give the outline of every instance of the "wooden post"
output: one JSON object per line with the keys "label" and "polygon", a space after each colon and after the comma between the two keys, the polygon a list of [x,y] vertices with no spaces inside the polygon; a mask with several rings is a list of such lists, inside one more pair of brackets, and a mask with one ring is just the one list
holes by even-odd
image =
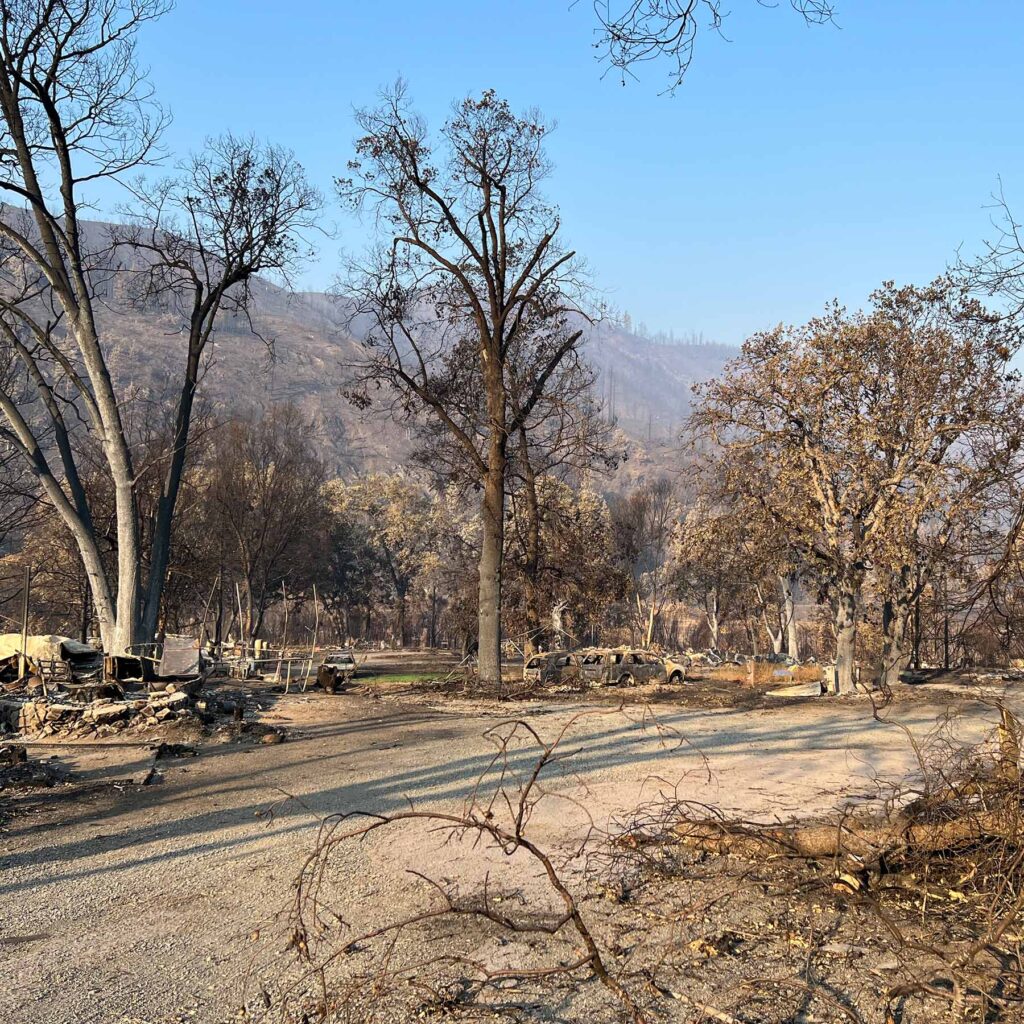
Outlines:
{"label": "wooden post", "polygon": [[27,674],[27,667],[28,663],[27,652],[28,623],[29,613],[29,598],[31,575],[31,565],[27,564],[25,568],[22,601],[22,621],[21,650],[19,660],[19,678],[25,678]]}
{"label": "wooden post", "polygon": [[[283,635],[276,675],[276,681],[280,682],[280,678],[282,667],[282,661],[285,656],[285,648],[287,644],[289,614],[288,601],[286,587],[282,580],[282,598],[284,610],[284,618]],[[290,680],[290,664],[289,662],[285,687],[285,693],[289,692]]]}
{"label": "wooden post", "polygon": [[215,648],[218,657],[223,657],[223,628],[224,606],[223,567],[220,567],[218,574],[218,609],[216,623]]}
{"label": "wooden post", "polygon": [[317,646],[319,622],[319,609],[317,589],[314,582],[313,586],[314,612],[315,616],[311,655],[311,660],[315,659]]}
{"label": "wooden post", "polygon": [[207,625],[208,616],[211,605],[218,588],[221,584],[221,578],[219,574],[204,608],[199,637],[199,649],[201,653],[203,649],[204,640],[208,634]]}
{"label": "wooden post", "polygon": [[319,611],[317,590],[314,582],[313,586],[314,612],[315,617],[310,659],[309,665],[303,685],[303,691],[307,690],[310,675],[313,669],[316,655],[319,621]]}
{"label": "wooden post", "polygon": [[243,659],[247,657],[249,640],[244,631],[246,627],[244,621],[239,583],[236,581],[235,586],[238,611],[239,632],[242,645],[242,655]]}

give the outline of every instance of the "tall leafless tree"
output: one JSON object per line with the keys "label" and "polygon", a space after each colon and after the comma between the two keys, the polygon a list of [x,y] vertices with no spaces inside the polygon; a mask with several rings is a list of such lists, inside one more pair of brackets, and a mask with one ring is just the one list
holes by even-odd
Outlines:
{"label": "tall leafless tree", "polygon": [[[134,643],[138,606],[139,549],[132,457],[123,428],[121,408],[102,351],[94,303],[94,278],[98,255],[83,234],[79,197],[81,189],[98,180],[115,178],[149,161],[165,121],[139,71],[134,47],[139,26],[164,12],[163,0],[68,0],[64,2],[29,1],[0,5],[0,150],[3,154],[0,189],[16,207],[6,207],[0,222],[4,278],[0,308],[0,329],[26,369],[50,420],[60,469],[56,469],[10,391],[0,392],[8,439],[18,447],[75,536],[92,587],[98,615],[111,649],[125,650]],[[79,399],[109,465],[117,500],[118,585],[115,592],[104,571],[90,512],[75,464],[66,416],[72,392]]]}
{"label": "tall leafless tree", "polygon": [[355,369],[354,399],[369,402],[369,387],[384,387],[400,417],[426,417],[442,424],[463,451],[481,492],[482,538],[479,565],[479,670],[482,680],[497,687],[501,680],[501,600],[505,505],[510,443],[533,414],[552,375],[580,342],[581,267],[573,252],[560,246],[558,213],[538,191],[550,168],[543,147],[550,128],[535,111],[520,116],[491,91],[458,103],[440,133],[438,151],[433,150],[425,123],[409,109],[405,87],[400,82],[375,109],[362,111],[356,118],[365,135],[358,140],[350,177],[338,182],[340,197],[373,214],[379,242],[365,264],[354,268],[346,287],[366,335],[366,360]]}
{"label": "tall leafless tree", "polygon": [[188,343],[164,476],[152,523],[148,578],[142,604],[142,635],[148,639],[156,634],[163,587],[169,562],[173,516],[181,486],[196,395],[208,345],[222,316],[250,319],[252,278],[259,274],[287,275],[308,252],[303,233],[312,229],[322,202],[319,193],[307,183],[303,170],[288,150],[228,134],[208,141],[206,149],[181,166],[179,175],[150,188],[138,185],[135,211],[128,225],[113,232],[118,255],[134,254],[132,293],[143,304],[157,303],[173,312]]}
{"label": "tall leafless tree", "polygon": [[[188,215],[177,260],[157,257],[168,276],[192,284],[195,305],[189,320],[189,346],[180,407],[185,430],[178,430],[151,563],[151,579],[147,587],[137,493],[138,470],[125,426],[125,396],[117,393],[102,337],[100,298],[117,290],[111,279],[120,270],[111,256],[111,239],[83,219],[92,188],[101,181],[120,183],[128,173],[152,162],[166,119],[137,63],[137,31],[169,8],[163,0],[1,0],[0,17],[0,190],[10,202],[0,213],[0,333],[20,363],[37,401],[29,410],[12,390],[0,387],[5,439],[17,448],[73,535],[87,573],[104,646],[121,652],[150,637],[166,567],[169,525],[176,493],[173,468],[183,455],[194,384],[193,368],[229,289],[268,264],[296,218],[264,200],[275,190],[303,187],[292,164],[271,151],[261,163],[233,164],[232,142],[196,162],[190,190],[167,187],[155,213],[178,203]],[[116,571],[108,574],[74,447],[79,420],[98,441],[114,498]],[[200,261],[200,269],[186,271],[184,252]],[[281,180],[260,176],[276,167],[285,171]],[[260,160],[256,147],[248,146],[250,161]]]}

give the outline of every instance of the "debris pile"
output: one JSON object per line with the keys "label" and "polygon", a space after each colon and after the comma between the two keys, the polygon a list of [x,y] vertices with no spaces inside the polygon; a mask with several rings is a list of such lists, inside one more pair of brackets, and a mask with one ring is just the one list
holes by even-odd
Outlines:
{"label": "debris pile", "polygon": [[0,730],[40,739],[58,735],[64,737],[100,737],[125,732],[142,732],[166,724],[202,727],[212,716],[230,714],[235,709],[221,701],[200,698],[172,682],[164,689],[121,699],[102,697],[86,703],[75,703],[59,696],[0,699]]}
{"label": "debris pile", "polygon": [[0,791],[28,787],[51,787],[65,781],[67,777],[66,771],[58,765],[39,762],[28,758],[26,748],[16,744],[0,744]]}
{"label": "debris pile", "polygon": [[66,637],[51,634],[23,636],[15,633],[0,634],[0,681],[15,681],[23,668],[29,667],[39,680],[50,683],[85,684],[101,680],[103,672],[103,654],[91,646]]}

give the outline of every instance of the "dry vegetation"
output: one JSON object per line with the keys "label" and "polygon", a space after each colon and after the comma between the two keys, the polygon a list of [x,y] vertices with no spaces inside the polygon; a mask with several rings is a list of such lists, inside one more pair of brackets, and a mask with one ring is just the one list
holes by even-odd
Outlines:
{"label": "dry vegetation", "polygon": [[[1021,954],[1022,869],[1019,722],[1002,704],[989,705],[992,732],[968,746],[955,736],[955,712],[924,739],[910,737],[920,770],[901,787],[883,787],[822,821],[769,824],[728,820],[712,809],[663,795],[606,832],[592,826],[573,850],[544,850],[531,837],[530,819],[541,801],[566,798],[548,787],[554,773],[571,772],[573,732],[578,716],[546,738],[527,720],[507,721],[489,731],[494,757],[459,813],[410,808],[391,814],[345,813],[326,818],[298,880],[290,924],[293,962],[274,994],[287,1020],[710,1020],[735,1024],[813,1020],[900,1022],[1017,1020],[1024,992]],[[440,866],[411,873],[423,896],[413,914],[350,905],[332,866],[344,847],[381,830],[421,830],[438,840]],[[450,877],[463,846],[492,851],[491,869],[480,878]],[[683,738],[662,729],[663,743],[680,744]],[[651,729],[660,729],[656,716],[638,710]]]}
{"label": "dry vegetation", "polygon": [[[328,694],[292,693],[291,661],[314,665],[329,647],[359,648],[363,678],[337,695],[515,716],[486,731],[493,753],[461,807],[393,803],[422,764],[374,789],[379,804],[359,809],[345,785],[325,787],[338,806],[312,811],[297,799],[250,814],[269,826],[289,806],[320,817],[316,841],[297,871],[285,953],[261,971],[246,1012],[299,1024],[447,1019],[771,1022],[1004,1022],[1024,1019],[1021,724],[1009,702],[984,704],[992,734],[965,739],[954,704],[931,736],[905,735],[916,770],[814,820],[737,820],[658,778],[661,795],[609,828],[591,814],[589,792],[551,784],[572,774],[575,727],[597,716],[632,716],[667,749],[699,740],[662,724],[700,708],[711,719],[787,712],[805,700],[894,729],[893,709],[945,698],[901,688],[932,667],[1010,666],[1024,655],[1024,388],[1016,366],[1024,341],[1024,248],[1018,223],[1004,206],[999,237],[980,258],[922,286],[884,282],[857,311],[832,303],[809,322],[754,333],[717,378],[698,385],[672,476],[650,470],[640,438],[626,438],[583,348],[601,306],[545,188],[551,123],[487,90],[458,100],[440,127],[418,116],[402,81],[355,114],[359,135],[334,185],[339,203],[369,216],[370,244],[342,272],[331,330],[347,332],[346,403],[400,427],[405,463],[355,476],[325,456],[321,428],[287,403],[220,416],[224,396],[201,394],[218,329],[269,349],[252,316],[260,274],[286,281],[309,257],[323,199],[291,152],[253,138],[213,138],[166,179],[133,179],[125,224],[86,221],[92,187],[115,189],[156,160],[167,121],[135,51],[141,32],[168,10],[165,0],[0,1],[0,612],[18,631],[91,637],[115,658],[154,652],[176,630],[247,682],[229,702],[169,687],[59,703],[23,647],[4,664],[3,728],[53,742],[181,738],[282,742],[287,732],[255,720],[283,695],[311,702]],[[700,20],[721,27],[719,0],[596,4],[599,53],[618,71],[667,55],[674,89],[688,68]],[[406,881],[419,905],[358,896],[346,872],[352,848],[384,850],[425,832],[451,860],[422,863]],[[636,647],[609,686],[523,682],[520,663],[537,652],[601,646]],[[111,369],[117,315],[158,323],[173,369],[152,393]],[[560,801],[586,821],[571,849],[549,847],[534,834],[540,805]],[[62,781],[16,744],[0,747],[0,786]],[[682,682],[649,683],[653,653],[691,649],[696,665]],[[156,761],[183,753],[157,741],[140,777],[116,785],[137,792],[160,781]],[[829,22],[830,2],[790,0],[808,23]],[[309,771],[350,772],[329,750]],[[464,759],[431,792],[458,791]],[[276,658],[276,687],[248,680]],[[490,866],[482,875],[463,875],[467,850]],[[810,684],[806,698],[771,692],[791,682]],[[345,731],[327,712],[308,732]],[[384,648],[431,651],[386,663]],[[364,760],[401,744],[358,746]],[[814,692],[828,673],[842,697]],[[640,448],[639,469],[612,476]],[[544,717],[573,716],[549,734]],[[119,682],[108,664],[98,686]]]}

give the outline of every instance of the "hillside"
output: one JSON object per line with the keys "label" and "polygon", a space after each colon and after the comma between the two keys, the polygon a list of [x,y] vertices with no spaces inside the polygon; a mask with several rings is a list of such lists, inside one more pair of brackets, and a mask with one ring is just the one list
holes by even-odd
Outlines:
{"label": "hillside", "polygon": [[[324,293],[288,291],[267,280],[253,281],[252,323],[243,318],[223,318],[208,349],[200,402],[216,416],[286,401],[294,402],[317,427],[332,471],[341,474],[388,470],[401,462],[408,450],[408,433],[392,420],[385,407],[361,412],[341,395],[351,366],[362,358],[359,341],[342,326],[344,312],[336,301]],[[588,328],[584,353],[598,375],[598,386],[605,409],[632,443],[626,478],[674,466],[680,425],[689,411],[693,383],[713,377],[737,349],[715,344],[667,344],[650,341],[606,320]],[[97,291],[97,311],[115,379],[131,394],[133,414],[157,422],[178,392],[184,351],[179,319],[155,303],[143,309],[126,301],[123,276],[98,273],[92,282]],[[108,252],[110,223],[86,220],[82,225],[86,248],[100,255]],[[121,251],[116,259],[121,268],[129,269],[138,258]],[[0,204],[0,216],[15,216],[14,208]],[[95,264],[102,266],[106,257],[99,255]]]}
{"label": "hillside", "polygon": [[[254,336],[247,322],[226,320],[216,333],[203,383],[204,401],[218,413],[257,408],[281,401],[295,402],[317,425],[333,469],[341,474],[367,470],[385,470],[400,462],[406,450],[407,434],[382,410],[359,411],[341,396],[348,368],[360,355],[359,343],[339,325],[339,311],[331,297],[318,293],[290,293],[262,280],[255,285],[254,325],[264,340]],[[606,408],[633,443],[632,468],[636,473],[643,465],[668,463],[682,421],[689,408],[692,384],[715,375],[736,350],[722,345],[657,344],[610,324],[598,324],[590,330],[584,353],[598,372],[598,385]],[[102,315],[114,373],[123,384],[131,384],[139,396],[155,398],[174,391],[183,341],[175,335],[174,320],[158,311],[120,311],[108,306]]]}

